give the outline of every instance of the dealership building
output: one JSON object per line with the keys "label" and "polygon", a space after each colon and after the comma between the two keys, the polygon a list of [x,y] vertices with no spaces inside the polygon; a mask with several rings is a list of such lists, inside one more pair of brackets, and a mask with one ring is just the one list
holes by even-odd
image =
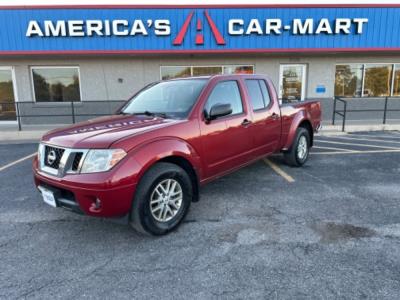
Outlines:
{"label": "dealership building", "polygon": [[[68,123],[111,112],[134,93],[150,82],[179,77],[221,74],[252,73],[268,75],[273,81],[281,99],[305,101],[309,99],[321,99],[323,104],[323,115],[326,122],[332,119],[333,96],[356,98],[358,107],[381,106],[379,97],[400,97],[400,6],[390,5],[286,5],[264,6],[259,5],[225,6],[121,6],[6,7],[0,8],[0,124],[16,122],[19,114],[22,124],[57,124]],[[396,119],[394,114],[388,119]]]}

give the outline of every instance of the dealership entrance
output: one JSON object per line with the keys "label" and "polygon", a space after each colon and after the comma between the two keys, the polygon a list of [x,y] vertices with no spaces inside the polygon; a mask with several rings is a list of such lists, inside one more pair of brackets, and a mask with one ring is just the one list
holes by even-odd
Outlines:
{"label": "dealership entrance", "polygon": [[279,87],[279,98],[283,100],[305,100],[306,73],[306,64],[284,64],[280,66]]}
{"label": "dealership entrance", "polygon": [[11,67],[0,67],[0,122],[11,121],[16,121],[16,114],[15,103],[16,99],[15,84],[13,68]]}

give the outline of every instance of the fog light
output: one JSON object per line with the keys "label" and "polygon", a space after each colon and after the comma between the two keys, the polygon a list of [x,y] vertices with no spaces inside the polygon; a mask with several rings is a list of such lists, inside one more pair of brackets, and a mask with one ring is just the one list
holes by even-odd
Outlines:
{"label": "fog light", "polygon": [[99,212],[101,209],[101,200],[98,198],[96,198],[93,202],[90,208],[90,211],[95,212]]}

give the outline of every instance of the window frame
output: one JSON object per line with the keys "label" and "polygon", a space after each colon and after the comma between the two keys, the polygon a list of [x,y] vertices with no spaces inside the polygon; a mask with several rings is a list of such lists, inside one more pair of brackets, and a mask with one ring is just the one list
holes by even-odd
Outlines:
{"label": "window frame", "polygon": [[81,79],[80,70],[80,66],[73,65],[69,66],[63,66],[55,65],[47,66],[42,65],[38,66],[30,66],[31,83],[32,97],[34,103],[37,104],[41,104],[45,105],[52,104],[60,105],[72,102],[73,101],[59,101],[61,102],[53,101],[37,101],[35,91],[33,72],[34,69],[77,69],[78,71],[79,89],[80,101],[74,101],[74,103],[80,103],[84,102],[82,95]]}
{"label": "window frame", "polygon": [[222,80],[215,83],[215,84],[209,92],[204,102],[200,111],[203,120],[204,120],[205,114],[204,115],[205,107],[211,94],[217,85],[224,82],[230,82],[228,81],[236,82],[239,92],[239,94],[242,106],[242,112],[234,114],[230,114],[228,115],[219,117],[212,121],[227,119],[229,118],[247,114],[247,110],[246,103],[243,102],[244,97],[242,88],[241,87],[241,83],[239,80],[233,79],[225,79],[227,80]]}

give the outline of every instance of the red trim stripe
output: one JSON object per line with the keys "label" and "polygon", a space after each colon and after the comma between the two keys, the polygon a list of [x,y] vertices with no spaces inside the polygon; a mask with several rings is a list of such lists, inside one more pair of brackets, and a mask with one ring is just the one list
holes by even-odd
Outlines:
{"label": "red trim stripe", "polygon": [[131,54],[134,55],[157,54],[197,54],[195,53],[208,54],[245,53],[295,53],[293,52],[302,53],[332,53],[355,52],[353,53],[362,52],[400,52],[400,47],[398,48],[313,48],[309,49],[305,48],[299,48],[287,49],[283,48],[275,49],[221,49],[204,50],[202,49],[184,50],[130,50],[67,50],[57,51],[53,50],[49,51],[0,51],[0,55],[14,56],[25,55],[50,55],[90,55],[94,54],[111,55],[127,55]]}

